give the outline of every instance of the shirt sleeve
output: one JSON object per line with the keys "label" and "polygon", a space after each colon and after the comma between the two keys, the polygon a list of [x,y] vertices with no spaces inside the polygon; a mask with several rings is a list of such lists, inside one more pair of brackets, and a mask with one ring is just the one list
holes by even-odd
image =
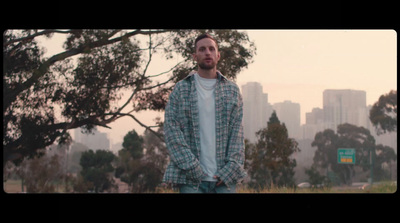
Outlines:
{"label": "shirt sleeve", "polygon": [[199,160],[195,156],[190,149],[186,141],[185,140],[184,135],[181,129],[182,124],[180,123],[179,114],[179,104],[180,100],[179,91],[179,82],[170,95],[165,111],[165,119],[164,128],[165,140],[167,148],[168,149],[171,161],[180,169],[184,170],[186,174],[186,178],[191,180],[194,182],[200,182],[203,175]]}
{"label": "shirt sleeve", "polygon": [[244,164],[244,140],[242,118],[243,120],[243,105],[242,98],[239,92],[237,94],[237,103],[233,110],[231,114],[231,120],[229,124],[228,143],[227,150],[227,155],[225,158],[226,163],[224,167],[219,170],[216,175],[226,184],[234,183],[238,182],[246,176],[246,173],[243,168]]}

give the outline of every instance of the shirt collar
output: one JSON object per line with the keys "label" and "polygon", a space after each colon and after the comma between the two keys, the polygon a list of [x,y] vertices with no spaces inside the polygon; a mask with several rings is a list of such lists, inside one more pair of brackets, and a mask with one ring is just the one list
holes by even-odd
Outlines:
{"label": "shirt collar", "polygon": [[[217,70],[217,76],[218,80],[227,80],[227,79],[224,75],[223,76],[221,72]],[[195,73],[197,73],[197,71],[191,71],[188,76],[187,76],[183,79],[187,79],[194,76]]]}

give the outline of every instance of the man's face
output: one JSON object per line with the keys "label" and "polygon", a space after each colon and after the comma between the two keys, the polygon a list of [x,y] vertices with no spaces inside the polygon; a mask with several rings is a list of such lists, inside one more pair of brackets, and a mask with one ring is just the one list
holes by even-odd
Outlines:
{"label": "man's face", "polygon": [[204,39],[199,40],[196,45],[196,51],[193,55],[194,59],[198,64],[201,69],[205,70],[209,70],[215,68],[220,58],[220,54],[215,43],[212,39],[208,38],[204,38]]}

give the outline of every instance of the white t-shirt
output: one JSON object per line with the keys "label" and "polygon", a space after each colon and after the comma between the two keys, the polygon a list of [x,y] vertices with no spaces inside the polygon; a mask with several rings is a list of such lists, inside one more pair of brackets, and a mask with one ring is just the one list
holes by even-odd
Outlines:
{"label": "white t-shirt", "polygon": [[216,144],[215,109],[215,88],[217,79],[208,79],[200,77],[197,73],[194,75],[195,79],[198,101],[199,114],[200,132],[200,162],[202,169],[206,176],[203,177],[202,181],[218,181],[212,177],[217,173],[216,152]]}

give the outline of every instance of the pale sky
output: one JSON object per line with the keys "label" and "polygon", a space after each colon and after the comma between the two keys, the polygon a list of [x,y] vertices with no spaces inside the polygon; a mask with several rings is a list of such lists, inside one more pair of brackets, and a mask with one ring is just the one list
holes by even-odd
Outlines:
{"label": "pale sky", "polygon": [[[305,113],[316,107],[322,108],[322,94],[325,89],[349,89],[366,91],[367,105],[371,105],[378,100],[380,95],[385,94],[392,90],[397,90],[397,33],[393,30],[242,30],[248,33],[250,40],[254,41],[257,49],[253,62],[237,76],[237,83],[240,87],[247,82],[256,81],[262,84],[264,93],[268,93],[269,103],[283,102],[285,99],[300,104],[301,114],[301,124],[305,124]],[[134,129],[141,135],[145,130],[130,118],[126,117],[118,120],[111,124],[112,130],[100,127],[98,131],[107,132],[112,139],[112,143],[122,142],[128,131]],[[168,62],[159,57],[153,59],[148,72],[156,74],[167,70],[180,60],[178,58]],[[154,124],[153,120],[157,116],[163,117],[163,113],[153,112],[141,112],[134,115],[144,123],[150,125]],[[42,41],[43,46],[48,47],[48,53],[52,55],[56,51],[62,50],[61,45],[58,40],[58,47],[46,41]]]}
{"label": "pale sky", "polygon": [[299,103],[301,107],[301,124],[305,124],[305,113],[310,111],[315,107],[322,107],[322,94],[325,89],[349,89],[366,91],[367,105],[371,105],[378,100],[379,96],[397,88],[397,33],[393,30],[253,30],[247,32],[252,40],[254,40],[257,47],[257,53],[254,63],[249,65],[249,68],[238,75],[237,82],[239,86],[250,81],[256,81],[262,83],[264,93],[268,93],[269,100],[271,104],[288,100]]}

